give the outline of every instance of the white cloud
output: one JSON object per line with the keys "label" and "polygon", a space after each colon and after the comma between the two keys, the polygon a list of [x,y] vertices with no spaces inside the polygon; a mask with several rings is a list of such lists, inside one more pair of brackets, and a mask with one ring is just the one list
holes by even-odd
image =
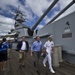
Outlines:
{"label": "white cloud", "polygon": [[72,1],[74,0],[59,0],[60,8],[61,9],[62,9],[66,6]]}
{"label": "white cloud", "polygon": [[8,24],[14,24],[15,22],[13,19],[5,17],[5,16],[0,15],[0,22]]}
{"label": "white cloud", "polygon": [[7,34],[8,33],[1,32],[0,35],[3,36]]}
{"label": "white cloud", "polygon": [[6,35],[8,31],[9,32],[13,27],[14,29],[14,25],[15,21],[13,19],[5,17],[1,15],[0,16],[0,36],[2,32],[3,36],[5,33]]}
{"label": "white cloud", "polygon": [[[40,7],[40,4],[39,4],[40,2],[36,0],[33,1],[33,0],[27,0],[25,2],[26,5],[24,6],[19,2],[19,0],[2,0],[0,1],[0,6],[3,10],[8,10],[8,12],[13,13],[13,14],[16,14],[13,12],[9,10],[9,8],[7,6],[10,5],[16,7],[17,9],[18,5],[20,5],[20,9],[25,15],[27,15],[27,18],[28,20],[33,20],[35,17],[33,17],[32,12],[38,16],[38,13],[40,15],[40,13],[42,13],[42,10],[41,10],[42,8]],[[46,3],[46,1],[44,0],[45,2],[44,3]],[[42,5],[41,6],[43,7]],[[31,9],[31,10],[28,9]],[[31,11],[32,10],[32,12]],[[39,11],[37,12],[37,11]],[[43,2],[42,2],[43,3]],[[38,8],[37,7],[38,7]],[[40,7],[40,8],[39,7]]]}
{"label": "white cloud", "polygon": [[[36,14],[39,18],[44,12],[43,10],[45,10],[46,11],[48,7],[53,1],[51,0],[49,0],[49,2],[46,0],[45,1],[43,0],[45,2],[40,1],[42,2],[38,1],[35,0],[32,4],[30,0],[27,0],[28,4],[29,2],[28,6],[31,6],[28,8],[31,8],[33,12],[34,14],[35,12],[35,16]],[[55,16],[65,7],[73,0],[65,0],[67,1],[63,0],[64,1],[60,0],[59,1],[52,9],[58,8],[59,7],[61,9],[57,11],[58,10],[54,10],[54,12],[50,14],[53,14],[49,17],[46,15],[44,19],[44,22],[47,23]],[[65,12],[67,13],[63,13],[61,17],[59,18],[61,18],[74,11],[75,9],[74,10],[74,5],[70,8],[68,8],[70,9]],[[35,4],[35,2],[36,2],[36,3]],[[40,5],[40,3],[41,3],[41,4]],[[45,3],[45,4],[44,5],[44,3]],[[59,6],[59,5],[60,5],[61,6]],[[36,8],[37,8],[37,9],[36,10]]]}
{"label": "white cloud", "polygon": [[51,19],[51,17],[50,19],[47,15],[44,19],[44,22],[47,24]]}
{"label": "white cloud", "polygon": [[[57,2],[55,9],[56,8],[60,7],[60,11],[55,11],[57,10],[54,11],[52,16],[51,17],[45,16],[48,18],[45,18],[45,23],[47,23],[55,16],[62,10],[72,1],[74,0],[59,0],[58,4]],[[69,8],[61,15],[55,20],[57,20],[71,13],[75,11],[75,4],[74,4]]]}
{"label": "white cloud", "polygon": [[[71,13],[75,11],[75,4],[74,4],[69,8],[59,17],[58,18],[57,20]],[[71,1],[74,1],[72,0],[68,0],[64,1],[60,0],[59,4],[60,2],[60,8],[61,10],[65,8]]]}
{"label": "white cloud", "polygon": [[[18,7],[19,4],[20,6],[20,10],[26,15],[27,15],[28,22],[32,21],[33,22],[37,16],[38,18],[39,16],[38,20],[42,14],[45,12],[48,7],[54,0],[25,0],[25,6],[22,5],[19,1],[20,0],[0,0],[0,8],[4,10],[8,10],[7,12],[9,12],[15,15],[15,13],[9,10],[9,8],[8,9],[7,5],[15,6],[13,7]],[[60,7],[59,8],[61,9],[59,11],[56,10],[52,11],[54,12],[50,14],[52,14],[50,17],[46,15],[46,16],[43,21],[44,21],[45,24],[51,20],[55,15],[59,13],[59,12],[60,11],[72,1],[73,0],[59,0],[59,2],[55,5],[56,6],[52,9]],[[75,11],[75,5],[73,5],[73,6],[69,8],[66,12],[62,14],[59,18],[61,18],[70,13],[74,11]],[[8,23],[12,23],[14,22],[10,19],[8,18],[4,18],[6,17],[0,15],[1,19],[0,17],[0,21]],[[9,24],[8,26],[6,24],[5,28],[7,29],[7,27],[10,29],[11,28]]]}
{"label": "white cloud", "polygon": [[48,7],[52,2],[52,0],[26,0],[26,6],[30,8],[31,9],[33,13],[39,17],[41,16]]}
{"label": "white cloud", "polygon": [[0,0],[0,6],[2,9],[6,9],[7,7],[7,5],[11,5],[17,7],[19,3],[19,1],[17,0]]}
{"label": "white cloud", "polygon": [[38,24],[37,29],[41,29],[43,26],[44,25],[39,25]]}

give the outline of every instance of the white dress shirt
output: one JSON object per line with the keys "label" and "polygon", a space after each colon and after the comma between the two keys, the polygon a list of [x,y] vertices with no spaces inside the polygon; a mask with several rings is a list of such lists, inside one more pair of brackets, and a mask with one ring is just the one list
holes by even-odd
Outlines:
{"label": "white dress shirt", "polygon": [[50,43],[49,39],[44,45],[44,46],[46,49],[47,53],[51,53],[52,47],[54,47],[54,42],[52,40]]}
{"label": "white dress shirt", "polygon": [[26,50],[26,42],[23,41],[22,44],[21,50]]}

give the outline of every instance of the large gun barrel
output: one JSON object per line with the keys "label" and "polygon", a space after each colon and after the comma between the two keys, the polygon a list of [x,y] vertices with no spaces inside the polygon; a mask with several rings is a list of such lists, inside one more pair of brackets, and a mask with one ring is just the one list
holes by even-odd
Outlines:
{"label": "large gun barrel", "polygon": [[54,0],[53,2],[48,8],[45,12],[36,23],[37,24],[33,25],[34,26],[30,29],[34,30],[38,25],[41,21],[47,14],[54,6],[59,0]]}
{"label": "large gun barrel", "polygon": [[70,3],[61,11],[50,21],[47,23],[47,25],[51,23],[56,19],[63,13],[70,7],[75,3],[75,0],[74,0]]}

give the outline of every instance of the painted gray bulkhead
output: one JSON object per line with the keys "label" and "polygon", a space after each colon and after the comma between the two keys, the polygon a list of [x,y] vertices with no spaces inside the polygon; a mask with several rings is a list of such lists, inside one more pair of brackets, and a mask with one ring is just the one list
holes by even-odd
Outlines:
{"label": "painted gray bulkhead", "polygon": [[[75,32],[75,12],[63,18],[52,24],[53,26],[54,24],[53,31],[53,36],[55,44],[56,45],[62,45],[63,46],[63,50],[75,50],[75,41],[74,40],[75,34],[74,30]],[[66,33],[63,31],[65,31],[65,27],[67,20],[70,24],[70,32],[72,33],[72,37],[64,38],[62,38],[62,34]]]}
{"label": "painted gray bulkhead", "polygon": [[25,35],[28,36],[27,32],[27,28],[22,28],[24,29],[18,29],[19,33],[20,32],[18,37],[21,37]]}
{"label": "painted gray bulkhead", "polygon": [[30,48],[31,46],[31,45],[34,39],[32,38],[34,37],[29,36],[27,32],[27,29],[29,28],[21,28],[23,29],[18,29],[19,33],[20,32],[18,37],[18,41],[21,41],[22,40],[22,36],[26,36],[26,39],[29,43]]}
{"label": "painted gray bulkhead", "polygon": [[[54,23],[47,25],[46,25],[41,29],[38,31],[37,35],[39,35],[43,36],[44,34],[44,36],[50,34],[54,35],[53,36],[53,38],[55,45],[61,45],[62,46],[63,54],[63,59],[67,60],[68,62],[75,63],[75,12],[74,12],[70,14],[57,21],[54,22]],[[70,26],[69,30],[70,28],[70,32],[67,33],[72,33],[72,37],[62,38],[62,34],[65,34],[66,23],[69,22]],[[43,44],[46,40],[46,36],[45,38],[43,37],[41,39],[43,42]]]}

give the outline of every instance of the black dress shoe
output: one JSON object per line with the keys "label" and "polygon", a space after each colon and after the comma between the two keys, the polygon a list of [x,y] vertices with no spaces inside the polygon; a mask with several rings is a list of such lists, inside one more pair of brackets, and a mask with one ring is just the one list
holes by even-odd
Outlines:
{"label": "black dress shoe", "polygon": [[34,67],[36,67],[36,63],[34,61]]}
{"label": "black dress shoe", "polygon": [[35,71],[38,72],[36,73],[40,75],[40,71],[39,70]]}
{"label": "black dress shoe", "polygon": [[23,68],[25,68],[25,65],[22,65]]}
{"label": "black dress shoe", "polygon": [[22,65],[19,65],[20,70],[22,67]]}

